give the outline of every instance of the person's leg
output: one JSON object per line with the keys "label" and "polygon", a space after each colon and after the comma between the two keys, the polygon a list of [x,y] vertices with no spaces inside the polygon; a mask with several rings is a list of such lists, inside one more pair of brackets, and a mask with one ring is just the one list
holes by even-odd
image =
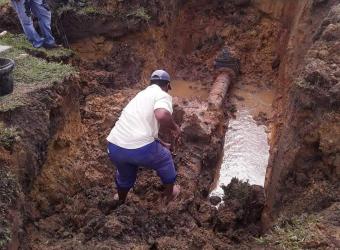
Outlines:
{"label": "person's leg", "polygon": [[112,144],[109,144],[108,149],[108,151],[110,159],[115,166],[116,168],[116,173],[115,180],[117,188],[119,199],[122,203],[124,203],[126,199],[127,195],[129,191],[134,185],[136,180],[138,168],[138,166],[131,164],[130,164],[125,160],[129,160],[129,156],[125,152],[129,150],[125,150]]}
{"label": "person's leg", "polygon": [[24,32],[28,40],[32,43],[33,47],[38,48],[42,46],[44,41],[44,38],[40,37],[40,36],[36,31],[34,27],[33,22],[31,17],[27,16],[26,11],[24,4],[25,0],[15,1],[17,0],[12,0],[11,2],[13,7],[17,14]]}
{"label": "person's leg", "polygon": [[149,151],[145,156],[145,161],[143,165],[149,168],[156,170],[156,171],[162,182],[165,187],[164,195],[166,196],[166,201],[168,202],[174,199],[179,195],[180,189],[179,185],[175,185],[177,175],[172,157],[170,151],[163,146],[157,141],[155,141]]}
{"label": "person's leg", "polygon": [[55,40],[52,34],[51,27],[51,13],[47,4],[44,0],[31,0],[31,6],[33,14],[38,18],[39,25],[43,36],[45,38],[44,43],[44,44],[49,45],[53,45],[55,44]]}
{"label": "person's leg", "polygon": [[113,162],[115,165],[117,169],[116,173],[116,177],[115,179],[118,193],[119,199],[122,203],[124,203],[127,197],[129,191],[134,185],[136,180],[138,169],[138,167],[134,165],[130,164],[115,163]]}

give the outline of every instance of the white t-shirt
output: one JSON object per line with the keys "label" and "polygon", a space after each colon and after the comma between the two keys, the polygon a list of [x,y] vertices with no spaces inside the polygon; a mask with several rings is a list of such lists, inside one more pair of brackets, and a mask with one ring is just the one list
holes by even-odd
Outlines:
{"label": "white t-shirt", "polygon": [[119,119],[107,138],[108,141],[123,148],[130,149],[134,149],[142,147],[152,142],[157,138],[158,138],[159,124],[154,115],[154,109],[163,108],[167,110],[171,113],[173,112],[172,103],[172,97],[164,91],[157,85],[153,84],[140,92],[132,99],[124,109]]}

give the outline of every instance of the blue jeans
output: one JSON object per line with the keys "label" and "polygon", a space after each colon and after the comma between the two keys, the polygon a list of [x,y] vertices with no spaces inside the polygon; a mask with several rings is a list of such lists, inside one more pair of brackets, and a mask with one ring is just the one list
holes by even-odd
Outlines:
{"label": "blue jeans", "polygon": [[155,170],[160,178],[163,184],[172,184],[175,182],[177,174],[174,165],[172,157],[170,151],[163,146],[157,141],[153,142],[140,148],[134,149],[128,149],[122,148],[116,145],[109,143],[108,148],[109,157],[117,169],[116,174],[116,182],[117,188],[128,189],[134,186],[136,179],[139,166]]}
{"label": "blue jeans", "polygon": [[33,14],[38,18],[39,25],[42,35],[42,36],[39,35],[34,27],[33,22],[31,17],[27,16],[25,6],[24,7],[25,0],[16,1],[18,0],[12,0],[11,2],[13,7],[17,13],[22,27],[25,34],[27,38],[32,44],[35,48],[39,48],[44,44],[51,45],[55,43],[55,40],[52,34],[51,27],[51,13],[43,4],[43,0],[30,0],[30,4],[29,4]]}

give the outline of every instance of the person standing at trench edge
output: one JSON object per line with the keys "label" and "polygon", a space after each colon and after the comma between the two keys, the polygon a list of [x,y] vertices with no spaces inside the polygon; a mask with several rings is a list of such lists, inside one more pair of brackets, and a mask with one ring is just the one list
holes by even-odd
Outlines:
{"label": "person standing at trench edge", "polygon": [[[28,40],[32,43],[33,47],[38,48],[43,47],[47,49],[52,49],[58,47],[52,34],[51,27],[51,13],[48,5],[45,0],[11,0],[12,5],[17,14],[24,32]],[[40,36],[33,25],[33,21],[31,16],[32,12],[38,19],[39,25],[42,36]]]}
{"label": "person standing at trench edge", "polygon": [[167,93],[171,88],[169,74],[163,70],[157,70],[152,73],[149,86],[137,94],[128,104],[123,110],[121,115],[107,138],[108,144],[108,152],[110,159],[116,168],[116,177],[115,179],[120,203],[125,202],[129,190],[134,186],[137,175],[138,167],[142,166],[156,171],[162,182],[165,187],[165,191],[166,203],[176,198],[180,191],[179,185],[175,185],[177,175],[172,157],[170,151],[170,144],[164,142],[158,138],[159,127],[161,126],[170,130],[175,138],[178,139],[181,131],[179,127],[174,121],[172,117],[172,97]]}

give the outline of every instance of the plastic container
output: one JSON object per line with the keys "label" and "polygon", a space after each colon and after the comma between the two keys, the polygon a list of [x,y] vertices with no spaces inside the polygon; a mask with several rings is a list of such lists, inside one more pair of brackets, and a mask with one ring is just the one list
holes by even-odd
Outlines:
{"label": "plastic container", "polygon": [[12,93],[13,91],[13,78],[12,74],[11,74],[15,66],[15,62],[11,59],[4,58],[0,58],[0,96],[6,95]]}

